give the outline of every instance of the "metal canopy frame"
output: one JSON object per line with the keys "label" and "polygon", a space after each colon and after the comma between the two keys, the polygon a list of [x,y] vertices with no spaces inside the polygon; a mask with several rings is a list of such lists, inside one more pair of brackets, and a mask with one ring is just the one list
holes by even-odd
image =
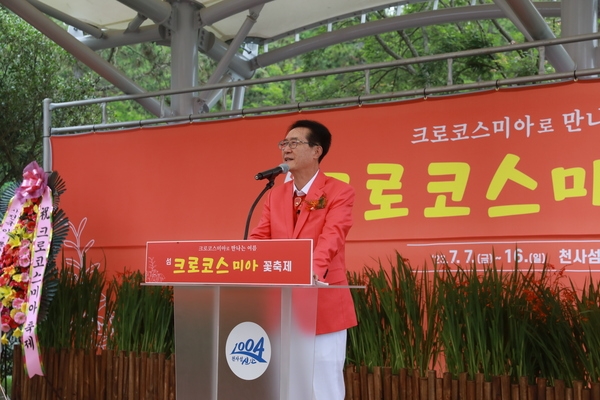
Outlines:
{"label": "metal canopy frame", "polygon": [[[256,50],[248,55],[238,52],[241,45],[264,45],[288,35],[296,35],[302,31],[358,15],[426,0],[370,0],[302,0],[207,0],[202,3],[192,0],[86,0],[91,6],[99,4],[126,6],[130,14],[129,20],[119,22],[123,27],[110,29],[70,14],[68,5],[82,0],[0,0],[2,4],[61,46],[125,94],[144,95],[146,91],[97,54],[96,50],[146,42],[154,42],[171,47],[171,90],[183,93],[171,97],[171,107],[167,108],[157,100],[149,96],[141,96],[134,99],[156,117],[175,117],[206,113],[221,97],[223,89],[219,84],[233,83],[233,109],[242,109],[244,86],[235,82],[251,82],[257,69],[318,49],[367,36],[422,26],[490,19],[509,18],[529,41],[551,41],[556,38],[543,18],[561,16],[562,38],[597,33],[598,0],[569,0],[544,2],[528,0],[496,0],[492,3],[482,4],[472,0],[471,6],[439,9],[363,23],[335,30],[329,29],[325,33],[259,54]],[[597,39],[568,44],[556,44],[545,49],[545,57],[558,73],[596,68],[598,56]],[[286,10],[291,10],[301,2],[318,16],[278,30],[269,29],[276,21],[264,18],[284,17]],[[198,82],[198,53],[206,54],[218,63],[207,82]],[[188,88],[208,87],[218,85],[213,89],[196,94]],[[67,29],[54,22],[51,17],[75,29]],[[256,36],[262,32],[270,32],[270,36]]]}

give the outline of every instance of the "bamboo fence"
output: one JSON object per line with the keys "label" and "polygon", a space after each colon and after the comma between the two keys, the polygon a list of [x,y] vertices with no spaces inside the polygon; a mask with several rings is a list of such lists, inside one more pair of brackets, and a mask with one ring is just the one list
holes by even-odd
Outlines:
{"label": "bamboo fence", "polygon": [[[43,357],[46,376],[29,379],[24,371],[20,345],[14,348],[14,362],[11,400],[175,400],[175,368],[174,357],[165,358],[164,354],[103,351],[99,353],[80,350],[45,351]],[[583,381],[575,381],[572,387],[566,387],[564,381],[556,380],[553,386],[549,386],[547,380],[539,378],[533,386],[526,378],[521,378],[518,383],[512,383],[509,376],[495,377],[485,382],[483,374],[477,374],[474,380],[469,380],[466,373],[460,375],[458,379],[453,379],[448,372],[437,377],[436,371],[428,371],[426,376],[420,376],[418,370],[401,369],[396,375],[392,373],[391,368],[375,367],[369,373],[366,367],[347,366],[345,370],[346,393],[345,400],[600,400],[600,383],[591,384],[591,388],[585,387]]]}
{"label": "bamboo fence", "polygon": [[13,374],[11,400],[175,400],[175,366],[174,357],[166,358],[164,353],[152,353],[114,352],[110,350],[104,350],[99,353],[80,350],[59,350],[49,349],[43,352],[43,360],[46,376],[34,376],[30,380],[24,371],[21,347],[15,345],[13,360]]}
{"label": "bamboo fence", "polygon": [[548,386],[547,379],[537,379],[536,385],[530,385],[526,377],[519,379],[519,383],[512,383],[509,376],[493,377],[491,381],[485,381],[483,374],[477,374],[474,380],[469,380],[466,373],[460,375],[458,379],[452,379],[451,373],[445,373],[440,377],[436,376],[436,371],[428,371],[426,376],[421,376],[418,370],[401,369],[398,374],[392,374],[391,368],[379,367],[374,367],[372,373],[368,373],[366,366],[356,368],[352,366],[348,366],[345,371],[346,393],[345,400],[600,400],[600,383],[592,384],[591,388],[584,388],[584,381],[575,381],[572,388],[565,387],[565,382],[558,380],[554,380],[554,386]]}

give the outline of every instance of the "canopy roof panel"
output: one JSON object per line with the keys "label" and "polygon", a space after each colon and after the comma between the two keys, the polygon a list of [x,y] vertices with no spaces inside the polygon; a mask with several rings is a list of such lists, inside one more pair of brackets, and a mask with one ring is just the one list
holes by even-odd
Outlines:
{"label": "canopy roof panel", "polygon": [[[417,0],[408,1],[372,0],[305,0],[301,1],[293,0],[277,0],[266,3],[256,23],[249,33],[248,37],[262,39],[266,41],[302,30],[308,27],[336,21],[354,15],[359,15],[366,12],[404,4],[417,2]],[[125,29],[129,23],[136,15],[135,11],[116,0],[41,0],[40,2],[80,20],[102,29]],[[247,16],[248,12],[244,11],[211,24],[209,29],[216,34],[219,39],[226,41],[234,37]],[[224,2],[226,0],[208,0],[200,2],[207,8]],[[151,25],[152,21],[147,20],[144,25]]]}
{"label": "canopy roof panel", "polygon": [[115,0],[80,0],[76,1],[68,0],[41,0],[40,2],[82,21],[102,29],[125,29],[127,25],[136,15],[135,11]]}

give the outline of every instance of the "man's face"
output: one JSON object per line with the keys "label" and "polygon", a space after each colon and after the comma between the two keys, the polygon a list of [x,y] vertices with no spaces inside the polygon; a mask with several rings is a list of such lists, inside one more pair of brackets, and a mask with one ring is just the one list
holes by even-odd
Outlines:
{"label": "man's face", "polygon": [[299,127],[299,128],[295,128],[288,132],[285,139],[290,142],[295,141],[304,142],[302,143],[298,143],[297,148],[291,149],[289,145],[282,149],[282,157],[284,162],[289,165],[291,172],[314,168],[315,165],[318,165],[318,159],[322,151],[320,146],[311,146],[307,144],[308,140],[309,128]]}

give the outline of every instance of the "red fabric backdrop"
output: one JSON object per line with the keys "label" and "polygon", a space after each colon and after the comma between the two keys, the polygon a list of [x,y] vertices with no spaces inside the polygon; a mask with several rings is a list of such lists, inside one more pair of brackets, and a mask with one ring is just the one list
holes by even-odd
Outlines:
{"label": "red fabric backdrop", "polygon": [[[600,84],[599,80],[577,82],[383,104],[176,125],[111,132],[52,137],[53,169],[58,171],[68,184],[61,205],[79,232],[70,239],[81,247],[91,244],[90,256],[96,261],[105,259],[108,270],[144,269],[145,242],[162,240],[241,239],[250,206],[266,182],[252,179],[257,172],[282,163],[277,144],[285,135],[287,126],[297,119],[315,119],[327,125],[334,135],[331,151],[322,164],[322,170],[349,182],[358,191],[354,212],[355,224],[350,233],[347,250],[350,270],[358,270],[381,259],[385,265],[397,250],[415,265],[431,264],[432,257],[463,263],[470,261],[489,262],[493,253],[499,263],[512,265],[516,257],[526,264],[543,260],[547,256],[552,264],[576,271],[600,270],[600,237],[597,230],[600,217],[600,106],[597,94]],[[254,214],[252,226],[259,220],[260,205]]]}

